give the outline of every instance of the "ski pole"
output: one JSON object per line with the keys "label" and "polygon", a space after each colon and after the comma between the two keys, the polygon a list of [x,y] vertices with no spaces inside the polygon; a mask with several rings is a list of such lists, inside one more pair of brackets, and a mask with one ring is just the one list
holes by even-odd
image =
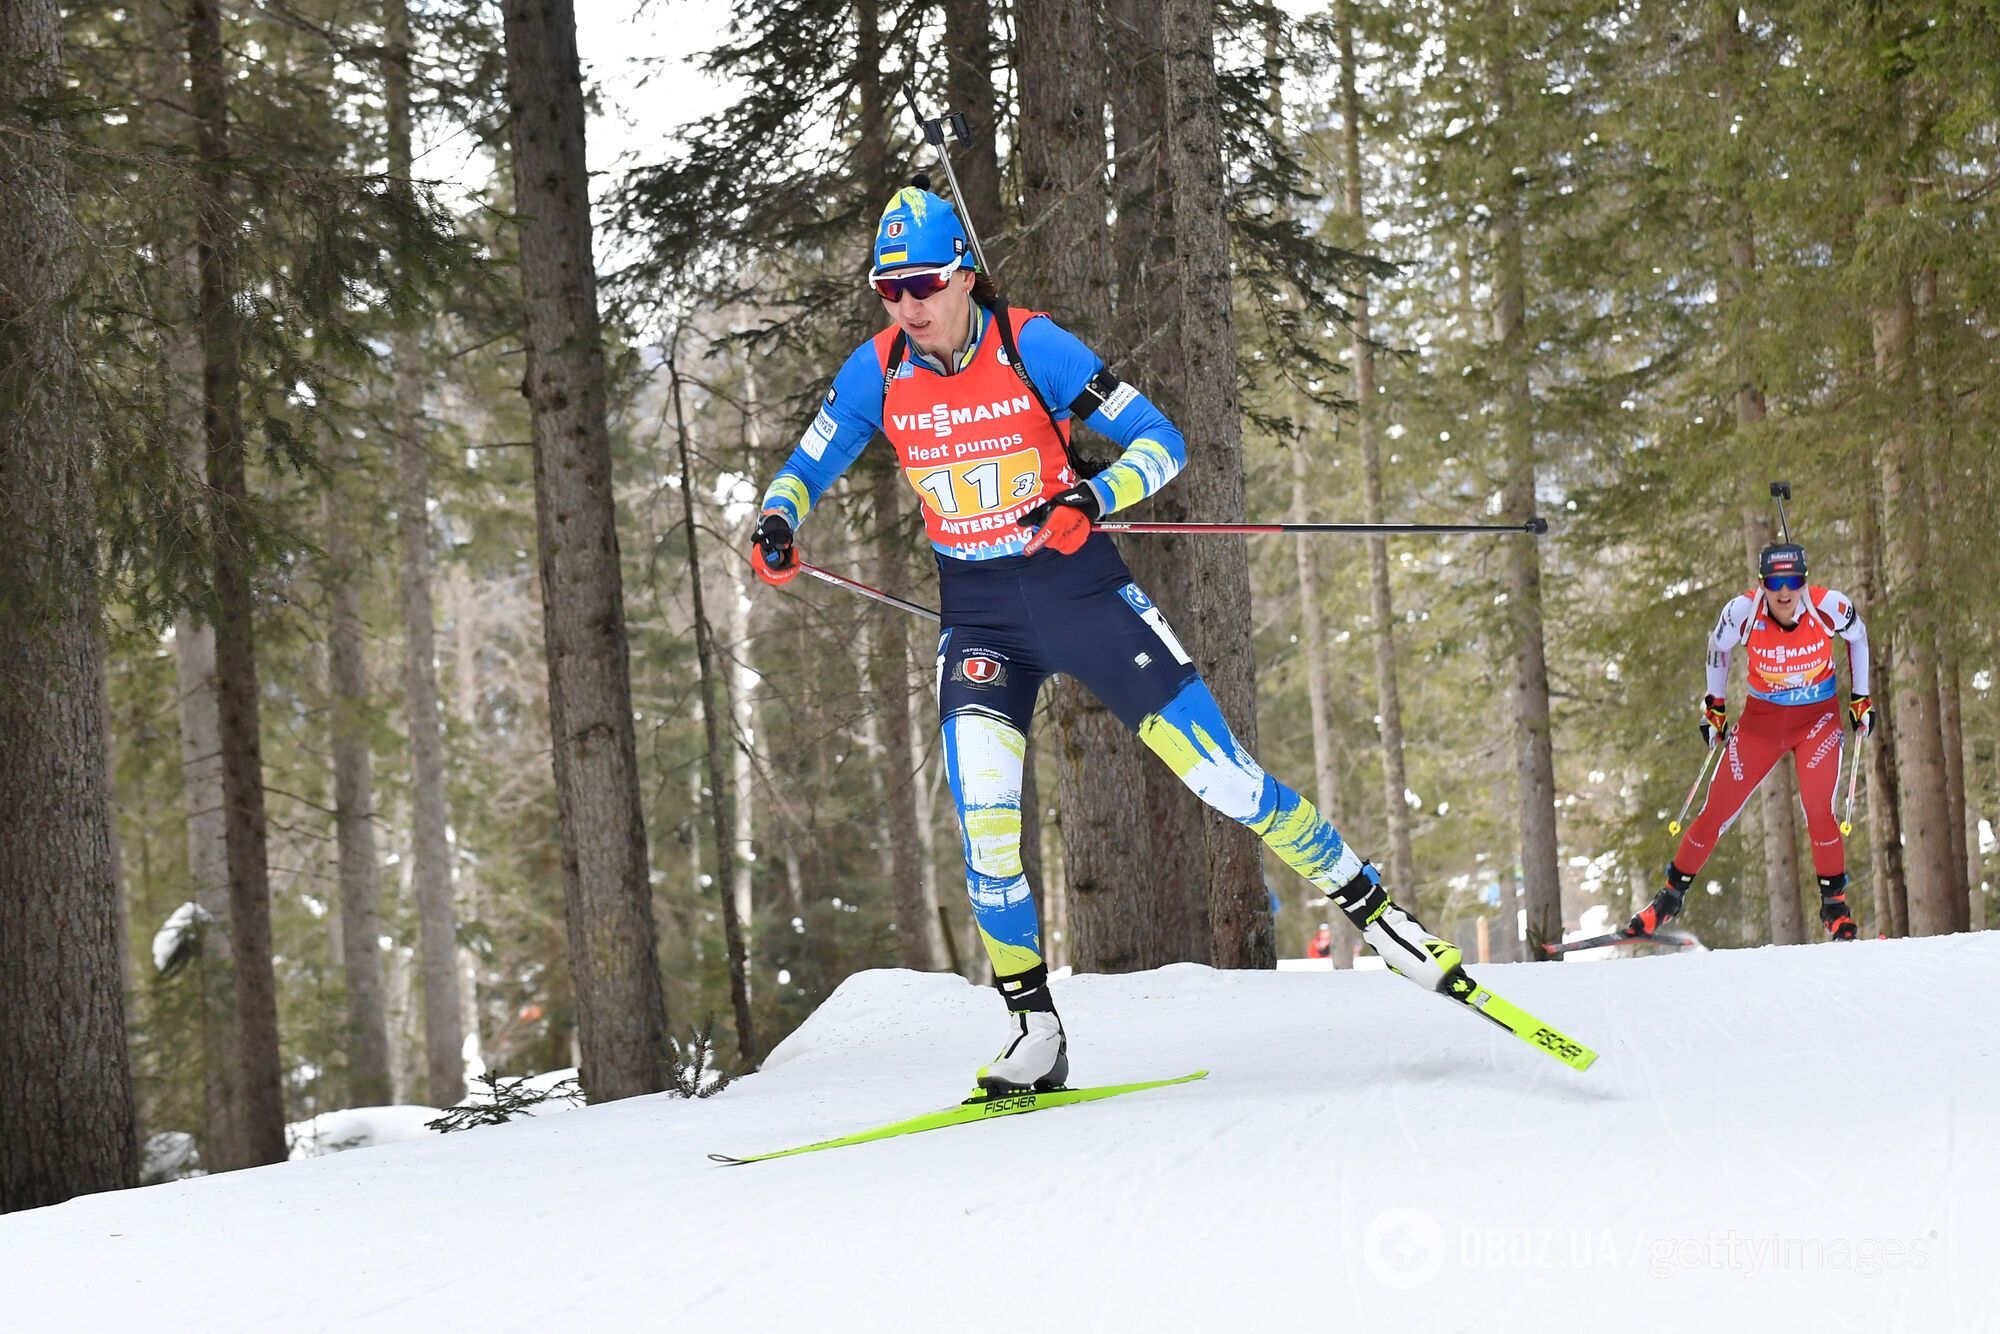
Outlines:
{"label": "ski pole", "polygon": [[1844,816],[1840,823],[1840,830],[1844,838],[1852,834],[1853,827],[1852,818],[1855,800],[1857,782],[1862,768],[1862,744],[1866,739],[1865,735],[1857,738],[1854,765],[1851,770]]}
{"label": "ski pole", "polygon": [[[1135,522],[1110,521],[1093,525],[1101,531],[1126,534],[1231,535],[1262,535],[1328,533],[1414,533],[1437,534],[1526,533],[1538,536],[1547,532],[1547,521],[1536,515],[1519,524],[1462,524],[1275,523]],[[823,581],[930,620],[939,620],[937,612],[800,560],[799,569]]]}
{"label": "ski pole", "polygon": [[1769,485],[1769,493],[1776,505],[1779,524],[1781,541],[1790,543],[1789,527],[1784,502],[1792,498],[1791,485],[1786,481],[1772,481]]}
{"label": "ski pole", "polygon": [[1332,523],[1244,523],[1107,521],[1094,524],[1094,528],[1106,532],[1132,534],[1224,535],[1258,535],[1336,533],[1381,534],[1448,534],[1525,533],[1538,536],[1547,533],[1547,520],[1532,515],[1525,522],[1509,524]]}
{"label": "ski pole", "polygon": [[939,622],[939,614],[930,609],[800,560],[797,565],[800,570],[830,584],[846,589],[878,602],[919,616],[934,622]]}
{"label": "ski pole", "polygon": [[1695,783],[1690,789],[1677,818],[1669,823],[1669,833],[1677,835],[1681,832],[1687,813],[1699,791],[1709,775],[1712,760],[1719,766],[1719,758],[1729,739],[1730,733],[1724,733],[1717,742],[1711,745],[1703,761]]}
{"label": "ski pole", "polygon": [[938,160],[944,171],[953,201],[956,205],[979,270],[990,274],[976,230],[962,196],[946,146],[945,131],[948,125],[954,137],[961,145],[970,146],[973,141],[966,115],[959,112],[949,112],[937,118],[925,118],[918,107],[912,88],[906,83],[901,90],[912,114],[917,120],[927,142],[935,148]]}

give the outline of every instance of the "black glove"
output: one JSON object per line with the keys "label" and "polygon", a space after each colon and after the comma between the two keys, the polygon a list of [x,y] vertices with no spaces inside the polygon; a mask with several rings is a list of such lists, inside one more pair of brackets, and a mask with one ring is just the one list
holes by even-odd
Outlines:
{"label": "black glove", "polygon": [[759,578],[772,585],[783,585],[799,573],[792,525],[784,515],[776,511],[764,511],[752,535],[751,565]]}

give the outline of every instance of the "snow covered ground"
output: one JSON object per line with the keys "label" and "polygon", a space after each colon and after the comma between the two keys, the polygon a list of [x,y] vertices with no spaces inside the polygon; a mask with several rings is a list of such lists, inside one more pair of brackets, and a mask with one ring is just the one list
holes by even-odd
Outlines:
{"label": "snow covered ground", "polygon": [[710,1164],[708,1151],[755,1154],[951,1104],[1000,1038],[993,996],[954,978],[884,971],[851,978],[758,1074],[703,1102],[651,1097],[544,1119],[76,1201],[0,1220],[0,1329],[58,1330],[927,1330],[988,1325],[1084,1330],[1863,1331],[2000,1330],[2000,1071],[1988,980],[2000,973],[2000,934],[1480,969],[1483,980],[1603,1052],[1582,1075],[1389,973],[1221,973],[1193,966],[1060,984],[1079,1085],[1211,1070],[1204,1083],[741,1168]]}

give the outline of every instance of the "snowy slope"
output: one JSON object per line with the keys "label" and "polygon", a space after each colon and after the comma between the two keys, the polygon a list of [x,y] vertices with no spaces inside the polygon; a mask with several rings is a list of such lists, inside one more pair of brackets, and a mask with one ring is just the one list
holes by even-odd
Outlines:
{"label": "snowy slope", "polygon": [[1988,981],[2000,971],[2000,934],[1479,970],[1485,981],[1601,1050],[1596,1069],[1581,1075],[1388,973],[1222,973],[1191,966],[1060,984],[1080,1084],[1212,1070],[1204,1083],[877,1144],[734,1168],[709,1164],[707,1151],[758,1153],[952,1103],[999,1038],[994,998],[954,978],[881,971],[854,977],[754,1076],[706,1102],[649,1098],[485,1130],[83,1200],[0,1220],[0,1328],[12,1330],[934,1330],[992,1323],[1071,1330],[1657,1330],[1999,1330],[2000,1082]]}

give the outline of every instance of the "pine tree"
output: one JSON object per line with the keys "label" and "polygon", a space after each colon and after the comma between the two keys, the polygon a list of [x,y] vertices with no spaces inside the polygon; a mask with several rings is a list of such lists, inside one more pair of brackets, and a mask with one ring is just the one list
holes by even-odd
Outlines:
{"label": "pine tree", "polygon": [[646,842],[638,783],[628,656],[606,423],[604,351],[597,307],[584,150],[584,109],[576,52],[574,12],[567,0],[509,0],[505,8],[508,85],[529,359],[525,387],[532,411],[540,558],[556,780],[560,796],[569,941],[583,1048],[582,1083],[594,1101],[607,1101],[661,1089],[666,1015],[656,957]]}
{"label": "pine tree", "polygon": [[[429,445],[423,432],[419,334],[404,320],[391,335],[391,412],[397,486],[398,581],[405,641],[403,679],[412,779],[411,879],[418,910],[423,978],[427,1095],[433,1105],[450,1106],[464,1098],[463,1024],[459,1004],[458,947],[447,840],[444,760],[437,693],[433,623]],[[382,72],[387,120],[388,175],[393,188],[412,190],[411,29],[406,0],[384,0]]]}
{"label": "pine tree", "polygon": [[252,1165],[283,1161],[287,1152],[279,1054],[276,981],[272,966],[269,883],[249,527],[242,514],[248,500],[241,400],[241,333],[235,307],[235,208],[230,198],[228,84],[218,0],[189,0],[187,19],[192,94],[205,190],[199,214],[198,247],[206,468],[213,499],[214,628],[230,894],[230,924],[240,1047],[244,1152]]}
{"label": "pine tree", "polygon": [[[1172,185],[1176,250],[1182,278],[1179,334],[1188,387],[1183,432],[1204,446],[1193,453],[1185,478],[1191,508],[1211,522],[1241,521],[1243,514],[1243,477],[1228,236],[1223,189],[1222,110],[1215,78],[1215,14],[1210,0],[1168,0],[1162,24],[1168,59],[1167,169]],[[1214,695],[1245,748],[1256,749],[1255,670],[1250,651],[1250,594],[1247,553],[1242,538],[1217,538],[1197,550],[1193,588],[1194,652]],[[1211,961],[1222,967],[1271,967],[1275,958],[1273,928],[1257,845],[1251,835],[1210,812],[1206,833]]]}
{"label": "pine tree", "polygon": [[[1171,194],[1165,174],[1166,138],[1160,123],[1167,69],[1159,6],[1138,0],[1119,0],[1107,10],[1108,99],[1113,129],[1111,268],[1113,315],[1102,350],[1110,365],[1147,394],[1172,420],[1181,418],[1184,381],[1178,334],[1179,302]],[[1120,883],[1095,897],[1096,932],[1122,932],[1137,942],[1122,952],[1135,968],[1210,959],[1205,807],[1177,776],[1117,728],[1110,741],[1112,762],[1135,765],[1143,793],[1143,823],[1133,847],[1144,859],[1144,876],[1136,883]],[[1120,549],[1136,581],[1175,627],[1191,625],[1195,538],[1152,534]],[[1168,523],[1192,519],[1188,487],[1177,482],[1146,499],[1130,516]]]}
{"label": "pine tree", "polygon": [[[1017,62],[1021,91],[1019,125],[1022,171],[1022,232],[1009,273],[1009,288],[1033,307],[1053,306],[1056,319],[1086,343],[1098,347],[1108,332],[1112,274],[1105,211],[1105,42],[1094,5],[1072,3],[1028,6],[1017,17]],[[1187,957],[1188,941],[1161,939],[1160,919],[1148,915],[1155,870],[1164,872],[1172,896],[1174,867],[1155,868],[1148,859],[1152,828],[1147,809],[1131,795],[1146,791],[1154,762],[1111,711],[1080,685],[1064,679],[1051,687],[1049,757],[1057,765],[1057,804],[1063,837],[1067,922],[1067,943],[1076,966],[1093,971],[1129,971]]]}
{"label": "pine tree", "polygon": [[64,123],[53,111],[64,102],[62,19],[54,2],[10,4],[0,16],[0,383],[0,522],[9,536],[0,546],[0,785],[8,818],[0,822],[0,1039],[0,1213],[54,1204],[75,1195],[133,1185],[136,1177],[134,1118],[119,956],[123,938],[111,847],[91,450],[76,339],[80,238],[70,201]]}

